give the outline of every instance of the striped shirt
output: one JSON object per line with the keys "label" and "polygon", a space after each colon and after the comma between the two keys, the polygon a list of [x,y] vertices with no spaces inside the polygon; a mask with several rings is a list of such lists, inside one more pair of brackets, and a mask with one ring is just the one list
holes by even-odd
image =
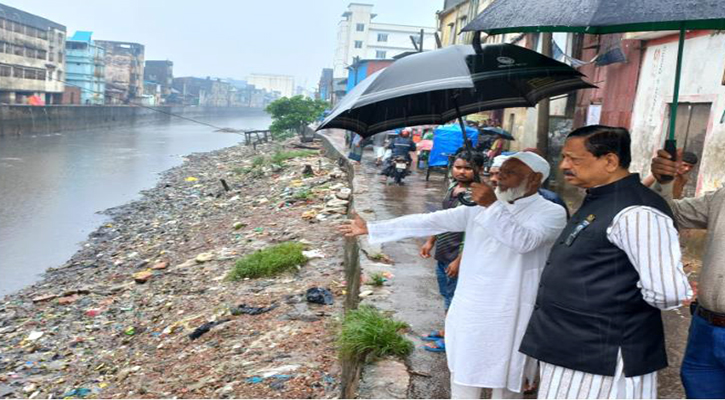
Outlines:
{"label": "striped shirt", "polygon": [[[644,300],[653,307],[665,310],[679,307],[683,301],[692,297],[692,291],[682,265],[678,234],[671,218],[656,209],[645,206],[633,206],[625,209],[616,215],[606,232],[608,240],[627,254],[630,261],[639,274],[640,279],[638,283]],[[620,350],[618,357],[614,376],[606,376],[582,372],[543,362],[540,366],[540,382],[538,399],[562,399],[567,398],[590,399],[620,398],[629,399],[657,398],[657,372],[631,377],[624,376],[624,361]]]}

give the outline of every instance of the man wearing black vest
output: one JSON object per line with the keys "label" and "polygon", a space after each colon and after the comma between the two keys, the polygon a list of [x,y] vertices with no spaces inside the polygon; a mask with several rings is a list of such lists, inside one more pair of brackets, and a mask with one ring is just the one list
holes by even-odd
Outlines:
{"label": "man wearing black vest", "polygon": [[660,310],[676,308],[693,294],[682,267],[679,243],[670,208],[662,198],[641,184],[639,176],[628,172],[631,157],[629,132],[625,129],[597,125],[577,129],[569,134],[562,151],[561,168],[568,183],[588,190],[580,209],[571,217],[552,249],[542,275],[534,311],[519,351],[540,361],[541,380],[538,398],[657,398],[656,371],[668,366]]}

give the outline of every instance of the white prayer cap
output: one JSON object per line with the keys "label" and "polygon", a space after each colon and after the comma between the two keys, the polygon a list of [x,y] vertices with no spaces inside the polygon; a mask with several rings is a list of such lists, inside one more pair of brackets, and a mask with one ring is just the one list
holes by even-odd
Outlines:
{"label": "white prayer cap", "polygon": [[505,161],[511,157],[507,155],[497,155],[493,160],[493,164],[492,162],[491,168],[500,168]]}
{"label": "white prayer cap", "polygon": [[542,157],[535,153],[527,151],[520,151],[509,157],[506,159],[517,159],[525,164],[531,168],[534,172],[543,174],[542,183],[549,177],[550,171],[550,166],[548,162]]}

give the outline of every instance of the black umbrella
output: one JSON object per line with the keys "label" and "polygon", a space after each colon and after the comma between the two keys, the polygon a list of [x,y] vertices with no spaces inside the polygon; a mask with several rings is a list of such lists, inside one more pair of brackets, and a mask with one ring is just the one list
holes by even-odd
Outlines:
{"label": "black umbrella", "polygon": [[499,136],[507,140],[511,140],[512,141],[516,139],[508,132],[501,128],[493,127],[485,127],[481,129],[482,133],[486,134],[495,135]]}
{"label": "black umbrella", "polygon": [[[496,0],[462,30],[464,31],[482,31],[491,34],[518,32],[577,32],[591,34],[601,34],[626,32],[676,30],[680,32],[674,89],[669,125],[669,137],[665,147],[674,157],[676,152],[675,131],[683,50],[686,30],[725,29],[725,7],[721,1],[711,0]],[[479,41],[479,35],[475,35],[475,42]]]}
{"label": "black umbrella", "polygon": [[368,77],[349,92],[317,129],[336,128],[351,130],[365,137],[390,129],[427,124],[443,124],[467,114],[486,110],[510,107],[531,107],[542,99],[579,89],[596,87],[582,80],[583,75],[567,65],[528,49],[510,44],[484,45],[478,53],[469,45],[456,45],[433,51],[414,54],[398,60],[388,67]]}

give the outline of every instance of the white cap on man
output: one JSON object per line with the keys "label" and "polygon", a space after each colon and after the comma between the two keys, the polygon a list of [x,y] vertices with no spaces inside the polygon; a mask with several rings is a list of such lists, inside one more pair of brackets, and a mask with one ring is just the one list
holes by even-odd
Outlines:
{"label": "white cap on man", "polygon": [[[545,180],[549,177],[550,171],[550,164],[542,157],[535,153],[528,151],[520,151],[508,157],[507,159],[516,159],[522,162],[531,168],[535,173],[541,173],[543,177],[541,182],[547,181]],[[496,160],[497,156],[494,160],[495,165]]]}
{"label": "white cap on man", "polygon": [[492,162],[491,168],[500,168],[506,160],[510,158],[510,156],[506,155],[497,155],[493,160],[493,164]]}

